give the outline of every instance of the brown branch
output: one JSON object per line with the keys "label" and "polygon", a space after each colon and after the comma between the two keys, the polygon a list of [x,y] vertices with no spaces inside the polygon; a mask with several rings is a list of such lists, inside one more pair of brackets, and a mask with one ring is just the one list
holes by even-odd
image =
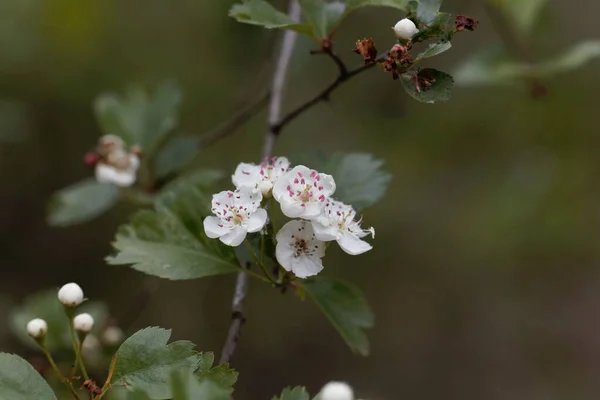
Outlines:
{"label": "brown branch", "polygon": [[[291,31],[285,31],[280,48],[271,86],[271,94],[270,98],[268,119],[269,129],[266,135],[262,155],[263,160],[271,155],[277,135],[269,128],[279,120],[281,106],[287,73],[298,33]],[[221,353],[220,363],[230,362],[235,351],[241,332],[241,328],[245,320],[243,312],[243,303],[247,294],[248,278],[247,273],[242,271],[237,276],[232,305],[232,319],[226,340]],[[288,9],[288,14],[291,19],[299,22],[301,9],[297,0],[291,0]],[[245,267],[249,268],[250,264]]]}

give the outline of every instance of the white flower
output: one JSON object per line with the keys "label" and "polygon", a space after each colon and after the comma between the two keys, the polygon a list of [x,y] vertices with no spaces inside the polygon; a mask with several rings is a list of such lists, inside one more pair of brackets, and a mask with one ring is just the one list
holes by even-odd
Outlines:
{"label": "white flower", "polygon": [[75,283],[68,283],[61,287],[58,293],[58,298],[60,302],[64,305],[68,307],[75,307],[81,304],[84,300],[84,295],[82,290],[80,286]]}
{"label": "white flower", "polygon": [[86,313],[82,313],[74,317],[73,320],[74,329],[79,332],[85,333],[89,333],[93,327],[94,323],[94,319],[90,314]]}
{"label": "white flower", "polygon": [[266,160],[259,165],[244,163],[240,163],[237,167],[235,172],[232,176],[232,181],[236,188],[258,188],[265,197],[270,196],[274,184],[288,169],[290,164],[287,158],[283,157],[274,157],[269,160]]}
{"label": "white flower", "polygon": [[40,338],[44,337],[48,330],[47,324],[45,320],[38,318],[34,318],[36,319],[31,320],[27,323],[26,328],[28,335],[34,338]]}
{"label": "white flower", "polygon": [[122,138],[116,135],[112,134],[102,136],[99,140],[97,149],[99,154],[105,156],[116,150],[121,150],[125,148],[125,144]]}
{"label": "white flower", "polygon": [[396,23],[396,25],[392,28],[395,34],[399,39],[403,39],[407,40],[412,38],[418,31],[418,30],[414,22],[407,18],[405,18]]}
{"label": "white flower", "polygon": [[273,188],[273,197],[280,203],[283,214],[291,218],[298,218],[311,219],[319,216],[326,201],[335,191],[336,187],[335,182],[332,176],[312,170],[302,165],[298,165],[278,179]]}
{"label": "white flower", "polygon": [[354,396],[352,388],[347,384],[343,382],[328,382],[322,389],[320,393],[320,400],[354,400]]}
{"label": "white flower", "polygon": [[358,255],[370,250],[373,247],[368,243],[360,239],[370,234],[374,237],[375,232],[373,228],[365,230],[360,227],[360,221],[355,220],[356,211],[351,206],[335,200],[331,199],[326,202],[322,215],[312,221],[312,224],[316,238],[323,241],[331,241],[335,240],[344,251],[351,255]]}
{"label": "white flower", "polygon": [[310,223],[306,221],[298,220],[292,220],[285,224],[277,233],[276,258],[279,263],[286,271],[290,271],[300,278],[304,278],[318,274],[323,268],[322,262],[321,258],[325,255],[325,243],[315,238],[314,232]]}
{"label": "white flower", "polygon": [[241,244],[248,233],[258,232],[263,228],[267,221],[267,213],[265,209],[260,208],[260,204],[262,196],[259,190],[247,188],[243,188],[235,191],[224,191],[217,194],[213,195],[212,206],[212,212],[217,216],[210,216],[204,219],[204,227],[206,234],[209,238],[218,238],[227,245],[235,247]]}
{"label": "white flower", "polygon": [[95,171],[96,180],[99,182],[111,183],[118,186],[125,187],[131,186],[135,183],[140,162],[138,155],[127,153],[123,150],[115,150],[108,155],[105,159],[100,161],[96,164]]}

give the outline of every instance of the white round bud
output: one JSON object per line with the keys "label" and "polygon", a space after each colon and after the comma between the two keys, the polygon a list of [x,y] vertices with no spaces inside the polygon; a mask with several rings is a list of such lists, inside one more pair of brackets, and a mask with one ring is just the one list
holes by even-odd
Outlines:
{"label": "white round bud", "polygon": [[403,39],[407,40],[412,38],[418,31],[418,30],[414,22],[407,18],[404,18],[396,23],[396,25],[392,28],[395,34],[399,39]]}
{"label": "white round bud", "polygon": [[347,384],[343,382],[337,382],[333,381],[326,384],[322,389],[320,393],[320,400],[354,400],[354,396],[352,388]]}
{"label": "white round bud", "polygon": [[64,305],[68,307],[76,307],[82,303],[84,299],[84,295],[82,290],[80,286],[75,283],[68,283],[61,287],[58,293],[58,298],[60,302]]}
{"label": "white round bud", "polygon": [[35,318],[27,323],[26,328],[28,335],[34,338],[40,338],[44,337],[48,330],[47,324],[45,320],[39,318]]}
{"label": "white round bud", "polygon": [[273,183],[269,180],[263,180],[258,183],[258,188],[261,192],[264,197],[271,197],[272,193]]}
{"label": "white round bud", "polygon": [[93,327],[94,323],[94,319],[90,314],[86,313],[76,315],[73,320],[74,328],[76,331],[84,333],[89,333]]}
{"label": "white round bud", "polygon": [[101,337],[104,343],[109,346],[114,346],[118,345],[122,342],[124,338],[124,334],[120,327],[114,326],[109,326],[103,332]]}

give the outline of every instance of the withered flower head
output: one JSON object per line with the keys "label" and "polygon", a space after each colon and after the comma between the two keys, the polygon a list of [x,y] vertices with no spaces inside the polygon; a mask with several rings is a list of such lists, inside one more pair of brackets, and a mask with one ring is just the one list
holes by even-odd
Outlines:
{"label": "withered flower head", "polygon": [[360,55],[364,60],[366,65],[375,62],[377,57],[377,50],[372,39],[370,38],[363,38],[365,39],[358,40],[355,45],[355,49],[352,51]]}
{"label": "withered flower head", "polygon": [[456,18],[455,23],[457,31],[462,31],[465,29],[470,31],[474,31],[474,30],[477,26],[479,22],[479,21],[471,17],[460,15],[459,14]]}

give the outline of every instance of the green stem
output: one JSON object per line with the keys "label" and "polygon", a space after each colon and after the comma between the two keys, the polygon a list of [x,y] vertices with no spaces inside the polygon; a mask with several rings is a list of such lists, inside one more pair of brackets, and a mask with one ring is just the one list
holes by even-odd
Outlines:
{"label": "green stem", "polygon": [[72,382],[68,379],[61,373],[51,355],[44,344],[40,342],[40,346],[49,363],[61,382],[68,386],[70,392],[76,400],[80,399],[72,384]]}
{"label": "green stem", "polygon": [[74,378],[73,377],[77,371],[78,366],[79,367],[85,379],[85,380],[89,380],[89,376],[84,365],[83,361],[81,357],[81,353],[83,342],[83,337],[80,341],[77,338],[74,327],[73,318],[74,310],[69,308],[65,310],[69,320],[69,329],[72,343],[75,354],[75,361],[74,365],[72,369],[70,378]]}
{"label": "green stem", "polygon": [[277,282],[271,277],[266,268],[263,262],[261,261],[256,253],[252,247],[248,239],[245,239],[245,242],[256,263],[261,269],[264,275],[271,284],[277,285]]}
{"label": "green stem", "polygon": [[82,351],[83,343],[84,338],[82,338],[79,343],[78,347],[78,351],[76,354],[77,360],[80,368],[85,379],[85,380],[89,380],[89,376],[85,367],[85,365],[83,361]]}

